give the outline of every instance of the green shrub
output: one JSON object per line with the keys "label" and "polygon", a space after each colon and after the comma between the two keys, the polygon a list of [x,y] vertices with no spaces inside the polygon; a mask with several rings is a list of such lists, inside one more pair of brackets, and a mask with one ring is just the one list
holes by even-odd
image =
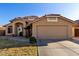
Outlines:
{"label": "green shrub", "polygon": [[34,44],[35,43],[37,42],[35,37],[30,37],[30,43]]}

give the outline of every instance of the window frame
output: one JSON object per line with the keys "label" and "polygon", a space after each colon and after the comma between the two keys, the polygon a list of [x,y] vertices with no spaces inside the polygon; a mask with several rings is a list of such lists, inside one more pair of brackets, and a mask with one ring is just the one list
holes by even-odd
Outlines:
{"label": "window frame", "polygon": [[[58,17],[47,17],[47,22],[58,22]],[[54,19],[49,19],[51,18],[56,18]]]}
{"label": "window frame", "polygon": [[12,27],[13,26],[8,26],[8,33],[12,33],[12,29],[13,31]]}

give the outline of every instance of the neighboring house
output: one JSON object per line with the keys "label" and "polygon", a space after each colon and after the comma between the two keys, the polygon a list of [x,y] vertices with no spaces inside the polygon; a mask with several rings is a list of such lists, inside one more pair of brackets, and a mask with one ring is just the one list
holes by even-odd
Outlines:
{"label": "neighboring house", "polygon": [[20,17],[14,18],[16,19],[11,20],[9,24],[5,25],[6,27],[6,35],[10,35],[23,36],[33,36],[39,39],[66,39],[71,38],[75,36],[74,32],[75,33],[74,29],[75,31],[74,26],[77,24],[75,22],[67,18],[62,16],[59,14],[47,14],[49,15],[40,16],[42,17],[32,16]]}
{"label": "neighboring house", "polygon": [[1,24],[0,27],[0,36],[4,36],[5,34],[5,26],[4,28]]}

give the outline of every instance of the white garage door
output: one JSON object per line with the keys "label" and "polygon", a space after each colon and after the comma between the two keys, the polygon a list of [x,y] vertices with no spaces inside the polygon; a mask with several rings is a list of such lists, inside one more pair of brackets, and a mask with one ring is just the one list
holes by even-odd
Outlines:
{"label": "white garage door", "polygon": [[67,28],[69,27],[65,26],[49,26],[45,25],[47,26],[37,26],[37,37],[40,39],[66,39],[68,35],[68,31]]}

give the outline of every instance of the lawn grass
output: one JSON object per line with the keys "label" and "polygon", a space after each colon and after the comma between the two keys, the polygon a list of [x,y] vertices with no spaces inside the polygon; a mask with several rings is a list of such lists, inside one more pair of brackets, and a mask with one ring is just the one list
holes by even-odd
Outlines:
{"label": "lawn grass", "polygon": [[29,44],[31,45],[27,45],[27,44],[28,43],[19,41],[9,40],[4,39],[6,40],[1,40],[0,38],[0,56],[37,56],[37,47],[38,46],[34,45]]}

